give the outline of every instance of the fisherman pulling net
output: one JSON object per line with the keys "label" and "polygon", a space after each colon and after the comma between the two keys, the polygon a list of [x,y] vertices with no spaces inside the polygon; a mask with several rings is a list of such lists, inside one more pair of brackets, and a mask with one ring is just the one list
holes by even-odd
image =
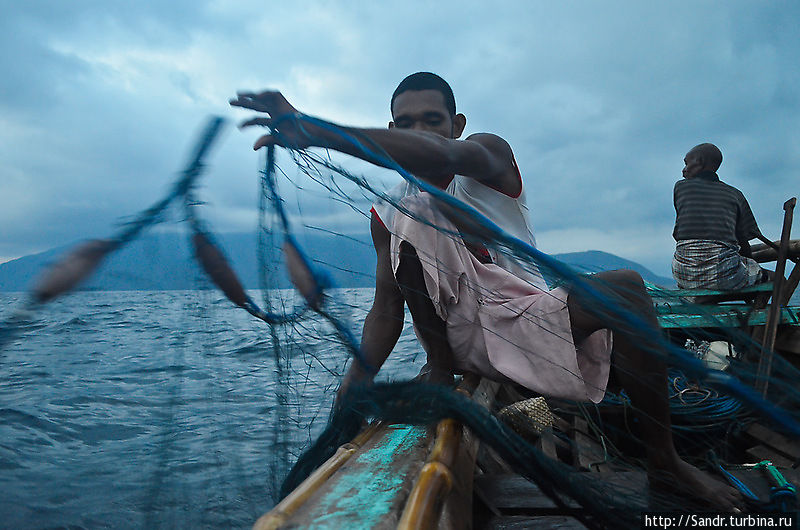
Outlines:
{"label": "fisherman pulling net", "polygon": [[[733,462],[740,456],[731,443],[747,424],[760,418],[793,438],[800,436],[800,396],[794,386],[799,371],[776,354],[766,400],[754,390],[758,371],[742,358],[733,358],[727,371],[714,370],[681,342],[670,341],[660,329],[652,301],[639,276],[626,270],[585,276],[537,249],[525,214],[523,184],[508,143],[493,135],[474,135],[460,142],[465,120],[435,80],[401,85],[392,98],[393,123],[389,130],[347,128],[298,113],[280,93],[240,94],[231,104],[269,114],[244,123],[271,128],[254,146],[267,148],[266,168],[263,173],[259,243],[262,272],[280,257],[300,295],[287,304],[274,293],[275,272],[262,276],[263,310],[249,297],[200,218],[191,185],[180,184],[174,196],[183,196],[198,261],[230,300],[269,325],[279,404],[273,416],[274,446],[285,445],[288,393],[305,384],[341,384],[328,426],[299,458],[280,491],[284,496],[340,445],[349,441],[368,418],[426,424],[449,416],[463,422],[519,473],[536,483],[561,506],[571,497],[588,511],[581,518],[587,526],[638,526],[638,513],[649,508],[683,510],[701,507],[729,510],[746,508],[746,495],[708,473],[716,465],[709,452]],[[354,190],[377,201],[371,212],[373,241],[377,255],[375,299],[359,343],[346,319],[347,305],[331,294],[331,281],[301,248],[279,188],[275,146],[288,149],[299,172],[307,177],[298,188],[314,185],[367,215],[364,206],[343,190]],[[649,491],[579,472],[545,455],[495,416],[451,390],[453,372],[470,372],[526,388],[530,395],[544,395],[557,413],[581,415],[604,446],[603,462],[621,470],[647,470]],[[418,381],[400,383],[371,383],[403,331],[403,305],[407,305],[429,360]],[[303,374],[293,369],[297,342],[310,338],[302,332],[323,322],[328,326],[327,338],[341,346],[340,363],[331,368],[317,358]],[[406,183],[388,192],[316,152],[313,147],[332,149],[397,172]],[[60,294],[75,285],[92,267],[81,265],[79,274],[62,267],[35,292]],[[754,341],[742,331],[721,326],[717,336],[745,352]],[[289,460],[286,452],[271,465],[273,481],[286,472]],[[68,263],[86,261],[82,250]],[[698,344],[709,337],[691,335]],[[36,296],[39,303],[55,295]],[[627,444],[632,434],[640,443]],[[344,375],[343,362],[352,359]]]}

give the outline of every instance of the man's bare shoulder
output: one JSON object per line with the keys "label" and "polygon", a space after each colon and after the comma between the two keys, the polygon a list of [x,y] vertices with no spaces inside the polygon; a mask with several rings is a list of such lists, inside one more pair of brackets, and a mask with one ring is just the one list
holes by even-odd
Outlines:
{"label": "man's bare shoulder", "polygon": [[491,154],[491,158],[495,160],[495,171],[490,179],[480,181],[485,184],[512,197],[517,197],[521,192],[521,179],[512,150],[508,142],[496,134],[488,133],[476,133],[466,137],[465,142],[473,142],[479,145]]}
{"label": "man's bare shoulder", "polygon": [[511,147],[506,140],[495,134],[482,132],[484,133],[475,133],[468,136],[465,140],[478,143],[490,150],[498,154],[503,153],[511,154],[512,150]]}

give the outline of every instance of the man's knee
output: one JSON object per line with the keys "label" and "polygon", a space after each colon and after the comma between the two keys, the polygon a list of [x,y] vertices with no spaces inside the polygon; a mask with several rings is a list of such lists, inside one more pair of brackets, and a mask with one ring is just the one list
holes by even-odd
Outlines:
{"label": "man's knee", "polygon": [[643,279],[639,273],[633,270],[627,269],[618,269],[620,270],[609,271],[596,274],[595,278],[603,283],[614,292],[628,299],[639,299],[647,296],[647,290]]}
{"label": "man's knee", "polygon": [[617,269],[619,270],[608,271],[597,273],[594,277],[609,283],[621,286],[626,286],[630,288],[644,288],[644,282],[640,274],[634,270],[626,269]]}
{"label": "man's knee", "polygon": [[597,273],[594,277],[602,283],[601,290],[604,290],[612,299],[615,298],[625,306],[634,311],[649,313],[653,311],[653,302],[646,288],[644,281],[639,273],[635,271],[626,269]]}

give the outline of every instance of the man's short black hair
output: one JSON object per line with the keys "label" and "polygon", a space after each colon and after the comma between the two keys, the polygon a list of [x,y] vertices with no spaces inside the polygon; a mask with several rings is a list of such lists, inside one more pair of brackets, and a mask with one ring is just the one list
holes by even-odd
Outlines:
{"label": "man's short black hair", "polygon": [[402,80],[393,93],[390,104],[390,111],[393,111],[393,104],[397,96],[405,91],[414,90],[438,90],[443,96],[445,104],[451,115],[455,117],[456,111],[456,106],[453,92],[449,84],[442,77],[430,72],[418,72],[408,76]]}

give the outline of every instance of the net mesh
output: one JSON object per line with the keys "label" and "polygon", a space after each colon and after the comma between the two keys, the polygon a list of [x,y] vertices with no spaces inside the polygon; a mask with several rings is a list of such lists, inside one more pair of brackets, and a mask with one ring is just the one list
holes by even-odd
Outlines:
{"label": "net mesh", "polygon": [[[371,420],[424,424],[451,417],[463,423],[517,472],[534,482],[561,507],[575,501],[585,510],[580,516],[587,526],[637,527],[639,512],[649,509],[684,511],[699,507],[680,494],[681,485],[653,488],[653,472],[650,489],[590,470],[647,473],[647,449],[641,428],[646,412],[637,407],[625,389],[610,388],[597,405],[539,396],[518,387],[514,391],[517,403],[495,414],[500,406],[510,405],[509,394],[489,411],[449,387],[416,381],[382,382],[367,386],[353,385],[335,409],[332,400],[349,363],[355,359],[373,373],[377,371],[363,356],[357,336],[366,309],[364,301],[336,287],[331,272],[348,268],[340,262],[325,262],[304,251],[303,239],[310,233],[323,233],[334,240],[352,238],[334,223],[323,224],[314,209],[320,196],[367,219],[372,202],[381,199],[406,215],[460,242],[481,245],[514,260],[529,271],[541,270],[550,286],[562,285],[581,300],[590,313],[655,360],[667,363],[671,369],[666,383],[675,442],[681,456],[690,463],[726,479],[721,464],[749,462],[754,457],[745,453],[748,427],[761,423],[795,441],[800,435],[800,396],[795,382],[800,379],[795,358],[779,349],[772,353],[772,371],[766,375],[758,371],[759,344],[745,315],[739,325],[732,326],[709,307],[659,288],[651,291],[661,313],[680,311],[703,317],[703,327],[682,327],[664,331],[630,308],[629,297],[637,294],[578,271],[509,234],[469,206],[403,169],[370,139],[315,118],[300,115],[283,118],[329,130],[370,161],[396,172],[446,210],[461,230],[446,229],[421,216],[374,179],[356,175],[325,153],[288,147],[287,170],[278,165],[274,146],[270,148],[260,182],[258,245],[259,299],[243,286],[202,216],[204,205],[197,198],[196,182],[222,121],[211,120],[185,170],[167,196],[122,228],[116,236],[80,247],[45,275],[26,302],[7,316],[0,330],[0,349],[27,333],[43,305],[74,288],[105,258],[165,216],[166,209],[180,198],[197,259],[207,275],[231,302],[265,324],[256,351],[269,356],[272,371],[269,387],[275,403],[265,414],[269,436],[260,465],[267,477],[264,494],[276,503]],[[564,461],[582,452],[575,433],[593,441],[590,461],[575,466]],[[546,434],[556,443],[557,455],[544,453],[537,441]],[[551,330],[548,320],[521,314],[526,325]],[[153,479],[150,499],[161,496],[161,479]],[[775,499],[750,499],[751,508],[763,508]],[[159,451],[169,453],[169,434],[165,435]],[[537,351],[525,344],[514,344],[536,357]],[[296,288],[285,289],[289,277]]]}

